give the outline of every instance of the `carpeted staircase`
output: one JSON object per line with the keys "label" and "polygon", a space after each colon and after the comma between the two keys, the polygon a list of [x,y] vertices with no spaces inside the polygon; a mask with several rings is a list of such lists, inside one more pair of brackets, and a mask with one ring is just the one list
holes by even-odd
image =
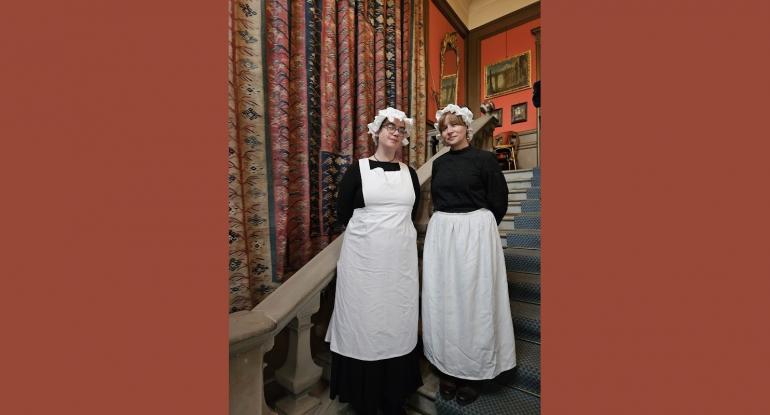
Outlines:
{"label": "carpeted staircase", "polygon": [[444,401],[437,392],[438,380],[425,364],[424,377],[425,384],[410,402],[410,412],[433,415],[463,415],[540,414],[540,207],[540,168],[530,170],[504,171],[509,188],[509,208],[508,213],[499,227],[503,242],[509,285],[509,291],[516,343],[517,367],[500,375],[495,380],[480,383],[481,395],[477,401],[462,407],[454,400]]}

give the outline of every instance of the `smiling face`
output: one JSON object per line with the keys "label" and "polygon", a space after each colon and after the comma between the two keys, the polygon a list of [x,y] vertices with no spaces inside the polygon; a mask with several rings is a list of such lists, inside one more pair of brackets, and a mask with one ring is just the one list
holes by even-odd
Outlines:
{"label": "smiling face", "polygon": [[450,146],[454,150],[458,150],[466,147],[469,145],[467,127],[460,116],[453,113],[445,113],[439,121],[439,129],[442,137],[446,145]]}
{"label": "smiling face", "polygon": [[396,119],[392,122],[386,119],[385,118],[377,135],[378,139],[378,145],[383,146],[387,149],[394,151],[401,147],[402,141],[405,137],[406,133],[406,128],[405,124],[402,120]]}

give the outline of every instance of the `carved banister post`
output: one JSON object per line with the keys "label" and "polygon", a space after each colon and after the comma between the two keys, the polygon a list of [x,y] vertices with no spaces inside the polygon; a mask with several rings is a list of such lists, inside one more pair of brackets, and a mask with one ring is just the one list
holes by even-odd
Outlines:
{"label": "carved banister post", "polygon": [[276,403],[276,409],[283,415],[297,415],[309,413],[321,404],[320,399],[308,395],[309,389],[320,380],[322,373],[322,368],[316,365],[312,358],[310,342],[311,326],[311,316],[319,310],[320,304],[320,294],[315,294],[312,299],[299,310],[296,317],[288,324],[289,334],[289,350],[285,364],[275,372],[275,377],[277,382],[293,394],[286,397]]}
{"label": "carved banister post", "polygon": [[276,415],[265,403],[263,374],[264,364],[264,354],[273,348],[275,334],[271,332],[276,326],[275,322],[265,317],[264,313],[251,311],[241,311],[230,315],[229,389],[229,414],[234,415]]}
{"label": "carved banister post", "polygon": [[415,227],[418,232],[418,237],[424,236],[432,211],[431,188],[431,184],[429,180],[421,186],[420,198],[420,202],[415,220]]}

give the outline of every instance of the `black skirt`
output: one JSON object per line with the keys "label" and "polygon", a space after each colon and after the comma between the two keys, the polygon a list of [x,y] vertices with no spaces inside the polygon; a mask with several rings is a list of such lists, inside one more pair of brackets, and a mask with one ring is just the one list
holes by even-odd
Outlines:
{"label": "black skirt", "polygon": [[330,398],[334,399],[339,396],[339,401],[350,403],[357,413],[363,415],[376,415],[379,408],[384,415],[404,414],[403,406],[407,397],[412,394],[423,384],[419,367],[420,351],[417,346],[413,351],[406,355],[388,359],[373,361],[364,361],[348,357],[332,352],[330,387]]}

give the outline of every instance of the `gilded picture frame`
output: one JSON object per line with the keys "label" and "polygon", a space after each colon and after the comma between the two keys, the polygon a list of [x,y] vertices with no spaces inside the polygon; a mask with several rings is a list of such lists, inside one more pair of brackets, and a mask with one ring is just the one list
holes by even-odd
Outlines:
{"label": "gilded picture frame", "polygon": [[531,50],[527,51],[485,66],[484,75],[485,97],[490,98],[504,95],[524,89],[531,88],[532,84],[531,79]]}
{"label": "gilded picture frame", "polygon": [[439,104],[439,108],[443,108],[449,104],[457,104],[457,74],[453,74],[451,75],[443,76],[441,79],[440,93]]}

